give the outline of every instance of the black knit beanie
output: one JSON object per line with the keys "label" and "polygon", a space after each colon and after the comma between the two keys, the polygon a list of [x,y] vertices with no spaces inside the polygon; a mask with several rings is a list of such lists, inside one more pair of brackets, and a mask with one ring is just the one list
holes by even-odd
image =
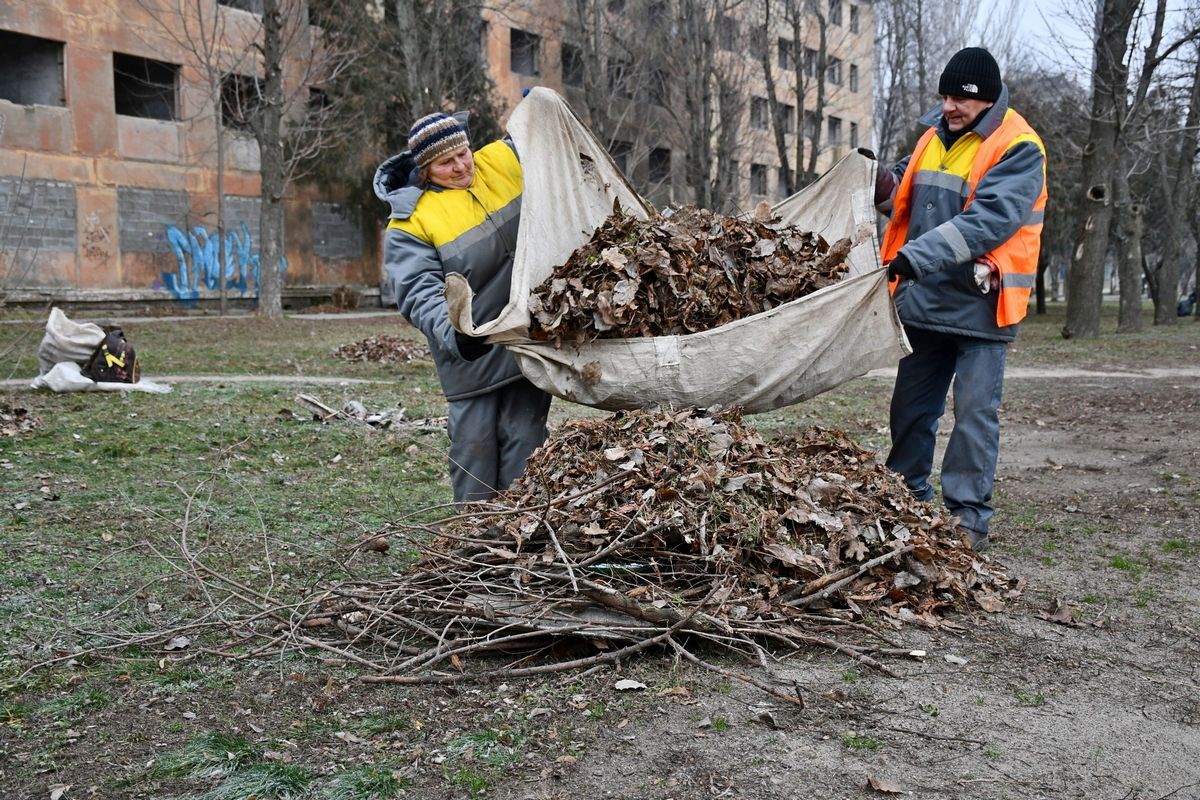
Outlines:
{"label": "black knit beanie", "polygon": [[988,102],[994,102],[999,99],[1002,88],[1000,70],[994,57],[985,49],[973,47],[960,50],[951,58],[940,77],[938,94],[978,99]]}

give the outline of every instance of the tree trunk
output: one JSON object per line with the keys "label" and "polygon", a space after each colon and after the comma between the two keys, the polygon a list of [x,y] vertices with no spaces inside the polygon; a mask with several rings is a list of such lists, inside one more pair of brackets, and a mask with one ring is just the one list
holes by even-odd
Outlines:
{"label": "tree trunk", "polygon": [[279,0],[263,0],[263,106],[255,131],[260,149],[261,199],[260,214],[259,315],[273,319],[282,319],[282,276],[284,212],[284,154],[282,145],[283,81],[282,15]]}
{"label": "tree trunk", "polygon": [[1200,123],[1200,57],[1195,64],[1186,125],[1181,138],[1178,158],[1171,184],[1164,188],[1167,209],[1161,261],[1156,269],[1153,298],[1155,308],[1154,321],[1155,325],[1174,325],[1177,321],[1178,290],[1182,263],[1185,233],[1189,212],[1189,201],[1195,181],[1194,166],[1198,137],[1196,128]]}
{"label": "tree trunk", "polygon": [[1114,180],[1114,191],[1120,216],[1117,222],[1117,272],[1119,276],[1119,310],[1118,333],[1133,333],[1141,330],[1142,324],[1141,304],[1142,268],[1142,239],[1144,207],[1139,203],[1132,202],[1128,180],[1127,157],[1121,154]]}
{"label": "tree trunk", "polygon": [[780,163],[781,194],[786,198],[795,192],[786,138],[786,134],[779,110],[775,80],[770,57],[771,8],[772,0],[763,0],[763,18],[764,38],[767,43],[761,54],[761,61],[768,102],[769,123],[774,134],[775,147]]}
{"label": "tree trunk", "polygon": [[1062,332],[1064,338],[1092,338],[1099,335],[1103,280],[1112,214],[1113,173],[1127,86],[1128,68],[1125,62],[1128,32],[1140,0],[1105,0],[1101,25],[1094,46],[1093,101],[1089,140],[1084,149],[1082,163],[1082,196],[1080,205],[1084,218],[1073,255],[1067,289],[1067,320]]}

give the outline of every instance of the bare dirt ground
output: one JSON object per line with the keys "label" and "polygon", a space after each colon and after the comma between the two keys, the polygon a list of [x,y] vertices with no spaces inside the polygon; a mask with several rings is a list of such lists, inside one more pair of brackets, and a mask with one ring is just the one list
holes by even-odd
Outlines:
{"label": "bare dirt ground", "polygon": [[[802,695],[805,709],[787,706],[756,689],[654,658],[591,676],[478,687],[426,688],[363,686],[333,666],[316,663],[235,673],[188,691],[139,683],[124,696],[119,676],[106,690],[122,699],[66,730],[0,727],[0,798],[47,798],[49,786],[73,786],[62,798],[195,797],[197,786],[146,776],[154,757],[186,741],[200,723],[257,738],[281,759],[315,768],[388,757],[402,766],[408,796],[429,798],[758,798],[915,796],[937,798],[1200,798],[1200,425],[1200,376],[1185,371],[1154,378],[1013,376],[1007,383],[991,557],[1028,580],[1023,598],[1005,613],[961,612],[936,631],[909,627],[887,633],[895,642],[926,654],[888,662],[903,678],[889,678],[832,653],[814,652],[781,664],[777,675]],[[490,750],[454,751],[446,745],[459,733],[497,731],[509,758],[501,764]],[[392,731],[368,733],[356,723],[383,712],[404,722]],[[33,764],[48,735],[62,739],[51,769]],[[616,692],[618,677],[642,681],[643,691]],[[866,390],[886,394],[891,384],[874,380]]]}

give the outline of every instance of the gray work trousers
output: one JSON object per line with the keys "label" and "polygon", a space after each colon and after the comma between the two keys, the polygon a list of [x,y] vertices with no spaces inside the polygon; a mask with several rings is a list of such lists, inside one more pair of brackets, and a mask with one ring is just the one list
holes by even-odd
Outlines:
{"label": "gray work trousers", "polygon": [[917,500],[931,500],[935,491],[930,484],[938,423],[945,410],[947,390],[953,385],[955,423],[942,461],[941,482],[943,499],[948,511],[961,519],[961,525],[986,534],[993,511],[991,501],[998,456],[1000,432],[998,409],[1001,401],[1007,342],[952,335],[910,327],[905,329],[914,352],[900,360],[890,411],[890,425],[893,444],[885,466],[902,475]]}
{"label": "gray work trousers", "polygon": [[529,454],[544,442],[547,435],[547,419],[552,397],[522,377],[517,381],[482,395],[449,402],[448,424],[450,473],[455,503],[483,501],[495,496],[523,473]]}

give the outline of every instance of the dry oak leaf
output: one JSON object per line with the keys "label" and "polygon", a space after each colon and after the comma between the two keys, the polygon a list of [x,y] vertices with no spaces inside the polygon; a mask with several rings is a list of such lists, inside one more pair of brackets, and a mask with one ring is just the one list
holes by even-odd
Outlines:
{"label": "dry oak leaf", "polygon": [[900,785],[892,781],[876,778],[873,776],[868,776],[867,781],[867,787],[877,792],[891,794],[901,794],[905,793]]}

